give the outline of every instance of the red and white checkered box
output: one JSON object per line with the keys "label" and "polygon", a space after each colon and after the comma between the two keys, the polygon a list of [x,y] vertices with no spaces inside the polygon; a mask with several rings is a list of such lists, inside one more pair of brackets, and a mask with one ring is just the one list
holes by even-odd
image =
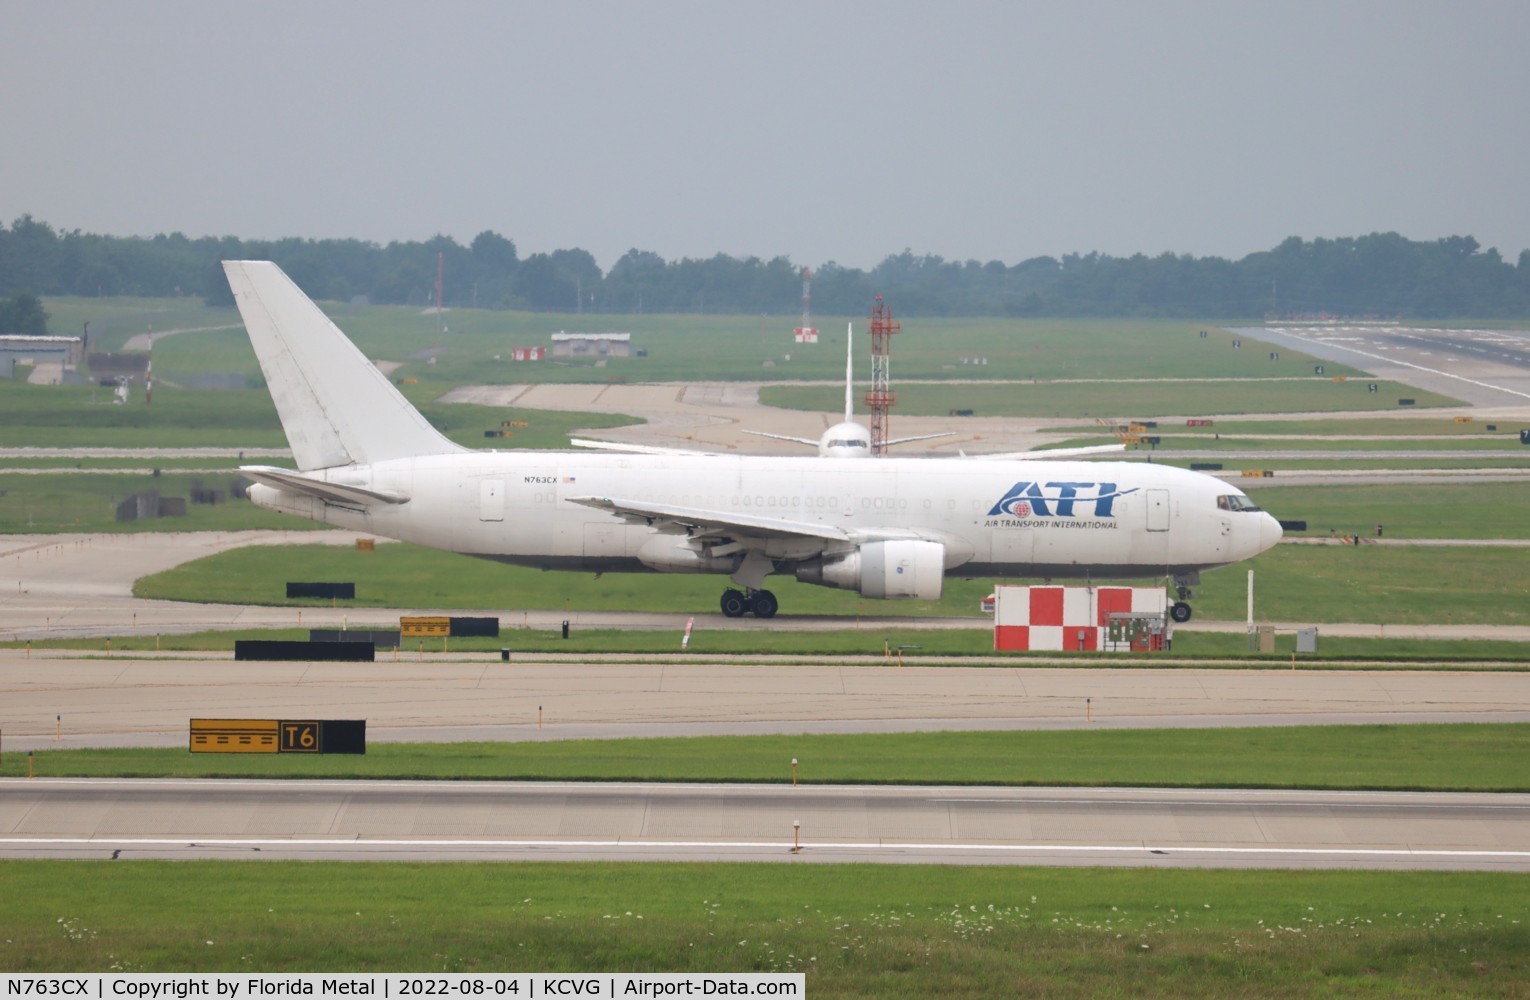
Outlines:
{"label": "red and white checkered box", "polygon": [[995,588],[995,650],[1092,651],[1105,648],[1105,631],[1112,613],[1165,613],[1166,593],[1162,588],[1030,586]]}

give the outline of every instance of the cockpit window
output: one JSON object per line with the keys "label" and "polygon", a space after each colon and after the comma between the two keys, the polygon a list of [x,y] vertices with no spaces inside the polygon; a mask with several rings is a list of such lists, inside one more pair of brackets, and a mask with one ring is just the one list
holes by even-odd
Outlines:
{"label": "cockpit window", "polygon": [[1243,512],[1247,511],[1256,512],[1262,510],[1247,497],[1243,495],[1222,495],[1217,498],[1217,505],[1220,510]]}

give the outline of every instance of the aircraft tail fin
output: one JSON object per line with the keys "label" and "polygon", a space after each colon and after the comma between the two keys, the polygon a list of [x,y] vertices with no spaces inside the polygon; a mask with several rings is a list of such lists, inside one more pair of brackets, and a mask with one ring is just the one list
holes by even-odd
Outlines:
{"label": "aircraft tail fin", "polygon": [[853,393],[854,389],[853,366],[853,322],[848,322],[847,327],[847,350],[844,422],[849,423],[853,421]]}
{"label": "aircraft tail fin", "polygon": [[443,437],[294,283],[276,264],[268,261],[224,261],[223,267],[300,471],[465,450]]}

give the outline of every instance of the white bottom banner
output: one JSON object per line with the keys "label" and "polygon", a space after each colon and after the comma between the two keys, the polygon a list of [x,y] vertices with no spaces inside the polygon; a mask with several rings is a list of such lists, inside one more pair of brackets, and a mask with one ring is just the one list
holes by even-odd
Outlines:
{"label": "white bottom banner", "polygon": [[424,998],[512,998],[518,1000],[579,997],[642,998],[740,996],[804,998],[804,973],[606,973],[584,974],[555,973],[481,974],[229,974],[225,973],[89,974],[0,974],[0,1000],[35,997],[92,1000],[187,1000],[194,997],[233,1000],[292,997],[368,997],[389,1000]]}

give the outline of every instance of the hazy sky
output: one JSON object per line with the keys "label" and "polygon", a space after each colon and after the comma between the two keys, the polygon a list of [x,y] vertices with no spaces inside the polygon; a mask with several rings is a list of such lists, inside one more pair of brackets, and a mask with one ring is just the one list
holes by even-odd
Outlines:
{"label": "hazy sky", "polygon": [[955,259],[1004,260],[1091,251],[1243,256],[1295,235],[1310,239],[1395,230],[1414,240],[1469,234],[1513,259],[1530,244],[1530,7],[1522,0],[1398,2],[1003,2],[797,2],[440,2],[0,0],[0,221],[28,213],[59,228],[123,235],[355,237],[384,243],[447,234],[465,243],[487,228],[513,239],[522,254],[581,246],[607,267],[633,246],[672,259],[727,254],[866,267],[905,248]]}

